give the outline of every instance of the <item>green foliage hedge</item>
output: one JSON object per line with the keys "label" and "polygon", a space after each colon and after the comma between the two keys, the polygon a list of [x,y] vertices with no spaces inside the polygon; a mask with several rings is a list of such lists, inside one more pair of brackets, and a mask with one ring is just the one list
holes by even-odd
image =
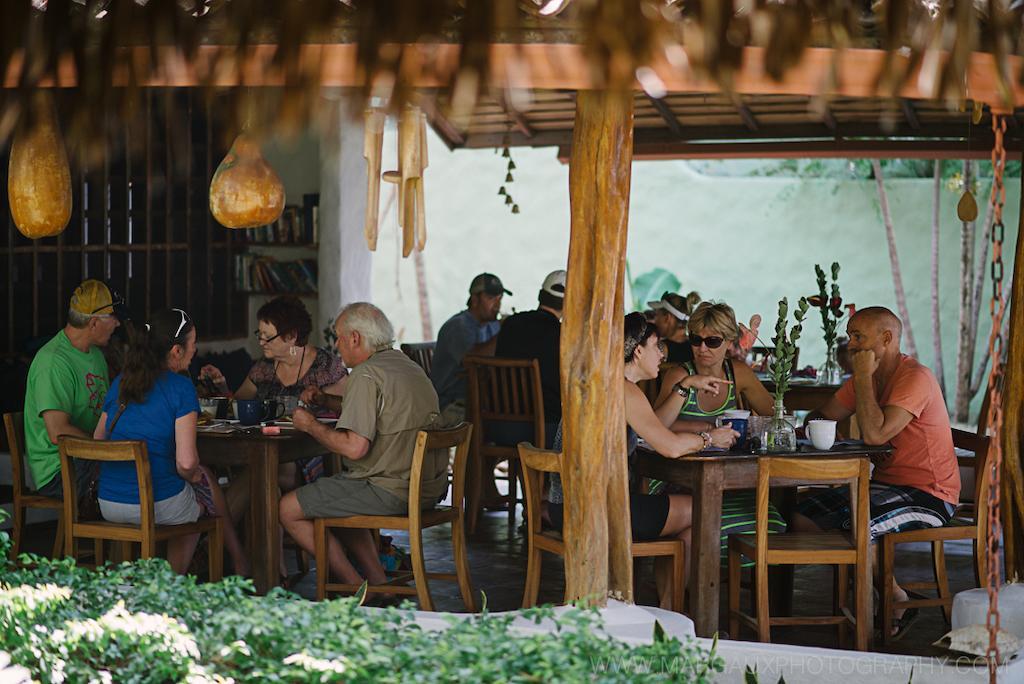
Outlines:
{"label": "green foliage hedge", "polygon": [[[511,629],[512,617],[485,613],[469,619],[450,618],[450,629],[437,633],[416,626],[411,610],[364,610],[354,598],[313,603],[278,589],[263,597],[255,596],[250,581],[231,576],[220,583],[197,584],[193,578],[176,575],[164,560],[153,559],[94,569],[78,568],[71,558],[57,561],[23,555],[16,564],[6,561],[10,544],[5,533],[0,534],[0,681],[20,681],[17,666],[24,667],[39,682],[433,682],[672,681],[703,682],[723,667],[722,659],[690,642],[683,644],[657,630],[653,644],[633,647],[607,637],[594,610],[578,609],[557,617],[555,633],[523,636]],[[536,621],[554,617],[551,607],[523,612]]]}

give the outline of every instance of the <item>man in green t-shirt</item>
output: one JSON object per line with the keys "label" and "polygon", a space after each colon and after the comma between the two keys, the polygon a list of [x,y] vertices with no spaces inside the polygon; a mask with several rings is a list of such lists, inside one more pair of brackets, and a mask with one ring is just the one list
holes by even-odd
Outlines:
{"label": "man in green t-shirt", "polygon": [[[87,279],[76,289],[71,298],[67,325],[41,348],[32,361],[28,376],[24,413],[27,464],[39,493],[47,496],[63,498],[60,460],[56,444],[60,434],[91,438],[101,413],[105,395],[109,385],[108,367],[100,347],[105,346],[119,323],[114,309],[123,303],[103,282]],[[84,493],[95,474],[95,468],[76,468],[79,496]]]}
{"label": "man in green t-shirt", "polygon": [[[341,414],[335,426],[322,424],[308,411],[300,407],[293,415],[294,427],[311,435],[328,450],[343,457],[344,472],[318,480],[283,496],[280,506],[280,522],[303,548],[314,553],[314,518],[365,515],[406,515],[413,454],[418,431],[436,426],[439,415],[437,394],[425,372],[402,352],[393,348],[394,329],[382,311],[368,302],[348,305],[336,319],[337,346],[345,365],[351,369],[343,397]],[[338,539],[328,534],[328,558],[332,574],[356,585],[364,581],[341,548],[339,538],[372,584],[383,584],[387,579],[368,530],[338,530]],[[447,493],[447,450],[434,450],[424,455],[421,493],[423,506],[431,508]]]}

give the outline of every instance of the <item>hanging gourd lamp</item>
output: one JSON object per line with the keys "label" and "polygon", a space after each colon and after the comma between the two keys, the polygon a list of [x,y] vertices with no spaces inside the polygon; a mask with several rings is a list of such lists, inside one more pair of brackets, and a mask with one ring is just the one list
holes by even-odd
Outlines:
{"label": "hanging gourd lamp", "polygon": [[284,187],[279,177],[262,155],[258,142],[244,131],[236,139],[215,172],[210,187],[210,210],[216,220],[225,227],[235,229],[253,228],[273,223],[281,216],[285,202]]}
{"label": "hanging gourd lamp", "polygon": [[9,204],[13,220],[19,231],[28,238],[35,239],[57,235],[65,229],[71,216],[72,198],[70,171],[67,155],[59,128],[53,101],[48,92],[35,93],[33,102],[34,116],[20,126],[14,137],[10,153],[8,184]]}

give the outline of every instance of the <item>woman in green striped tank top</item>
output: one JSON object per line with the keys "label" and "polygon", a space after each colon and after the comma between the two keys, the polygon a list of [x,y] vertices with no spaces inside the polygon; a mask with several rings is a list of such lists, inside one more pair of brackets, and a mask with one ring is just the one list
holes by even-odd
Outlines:
{"label": "woman in green striped tank top", "polygon": [[[655,404],[655,412],[664,424],[675,432],[704,430],[726,411],[736,409],[747,409],[758,415],[772,415],[773,399],[747,364],[727,358],[728,347],[739,337],[740,332],[733,309],[724,303],[702,302],[689,318],[688,328],[695,361],[664,371],[661,392]],[[722,560],[726,558],[727,538],[729,534],[753,534],[755,527],[755,495],[753,490],[726,492],[723,498],[722,533]],[[694,388],[684,389],[680,383],[689,375],[703,375],[721,378],[731,383],[725,397]],[[769,511],[769,533],[785,532],[786,524],[780,513],[770,504]]]}

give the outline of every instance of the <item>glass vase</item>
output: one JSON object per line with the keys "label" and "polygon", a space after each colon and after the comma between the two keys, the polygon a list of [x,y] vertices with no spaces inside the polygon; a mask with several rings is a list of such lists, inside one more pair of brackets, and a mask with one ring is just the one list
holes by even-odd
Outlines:
{"label": "glass vase", "polygon": [[834,345],[827,350],[825,362],[817,369],[816,382],[819,385],[841,385],[843,377],[843,372],[837,358],[837,351]]}
{"label": "glass vase", "polygon": [[768,453],[788,453],[795,452],[797,448],[797,442],[795,428],[785,418],[785,411],[782,399],[776,399],[774,405],[774,414],[768,425],[765,443],[763,450]]}

